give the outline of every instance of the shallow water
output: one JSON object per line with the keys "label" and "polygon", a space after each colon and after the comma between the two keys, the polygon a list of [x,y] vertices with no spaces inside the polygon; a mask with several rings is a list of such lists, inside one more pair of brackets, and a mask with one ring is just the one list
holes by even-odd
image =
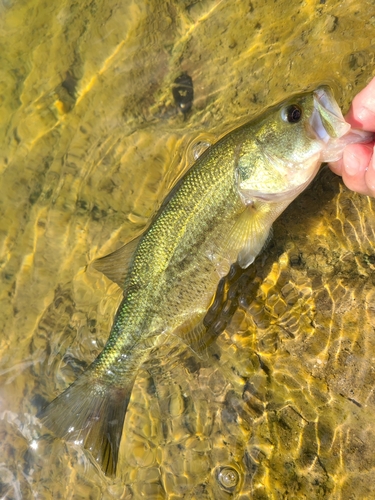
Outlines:
{"label": "shallow water", "polygon": [[[213,358],[199,359],[175,339],[161,348],[140,371],[126,419],[120,455],[120,478],[110,482],[96,469],[81,448],[56,439],[38,423],[35,413],[77,377],[103,347],[121,294],[118,287],[85,266],[95,258],[111,252],[140,232],[186,164],[186,149],[196,136],[210,141],[284,96],[327,80],[334,85],[339,103],[346,110],[352,97],[374,76],[375,8],[374,1],[210,1],[32,2],[0,2],[1,58],[0,239],[1,243],[0,430],[0,498],[181,499],[375,498],[374,372],[375,368],[374,245],[375,201],[349,192],[328,170],[275,223],[273,243],[245,274],[234,268],[229,281],[223,284],[210,320],[217,331],[226,328],[212,349],[220,354],[220,365]],[[186,120],[175,107],[171,84],[184,70],[193,78],[195,97],[193,107]]]}

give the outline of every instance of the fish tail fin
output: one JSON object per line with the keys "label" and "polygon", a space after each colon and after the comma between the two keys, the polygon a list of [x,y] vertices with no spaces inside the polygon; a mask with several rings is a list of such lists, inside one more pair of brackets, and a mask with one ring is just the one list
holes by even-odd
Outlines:
{"label": "fish tail fin", "polygon": [[122,430],[134,380],[125,386],[117,387],[113,385],[109,385],[99,381],[89,373],[85,373],[47,406],[39,415],[45,425],[58,437],[81,444],[89,451],[107,476],[114,477],[116,473]]}

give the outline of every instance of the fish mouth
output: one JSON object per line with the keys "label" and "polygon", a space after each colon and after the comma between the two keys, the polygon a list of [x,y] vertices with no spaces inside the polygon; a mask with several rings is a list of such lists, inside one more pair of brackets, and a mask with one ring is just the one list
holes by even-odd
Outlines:
{"label": "fish mouth", "polygon": [[332,92],[328,86],[322,85],[313,92],[314,108],[310,122],[310,126],[315,138],[327,143],[331,139],[339,138],[348,133],[351,127],[345,120],[340,109],[333,96]]}
{"label": "fish mouth", "polygon": [[374,134],[363,130],[352,129],[350,124],[346,122],[338,105],[333,96],[331,89],[327,85],[322,85],[313,92],[314,107],[311,118],[307,126],[307,134],[312,138],[318,140],[322,143],[321,162],[331,162],[339,160],[342,156],[344,148],[349,144],[356,143],[366,143],[373,140]]}

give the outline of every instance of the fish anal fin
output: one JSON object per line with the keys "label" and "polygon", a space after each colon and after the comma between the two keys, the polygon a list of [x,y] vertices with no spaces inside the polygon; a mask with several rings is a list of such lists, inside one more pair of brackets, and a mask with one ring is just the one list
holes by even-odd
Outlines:
{"label": "fish anal fin", "polygon": [[91,265],[93,268],[102,273],[109,279],[117,284],[123,289],[125,281],[133,255],[142,236],[142,234],[125,245],[108,255],[93,261]]}
{"label": "fish anal fin", "polygon": [[216,335],[212,335],[211,329],[208,329],[204,321],[206,311],[182,323],[173,333],[173,334],[181,339],[200,359],[207,359],[207,347],[216,339]]}
{"label": "fish anal fin", "polygon": [[201,322],[196,325],[191,329],[184,334],[184,340],[192,351],[200,358],[206,358],[207,356],[206,350],[207,346],[204,341],[204,338],[207,332],[207,329],[202,320]]}
{"label": "fish anal fin", "polygon": [[92,456],[108,477],[115,477],[124,420],[132,389],[132,384],[123,387],[107,386],[91,378],[85,373],[42,411],[40,417],[44,425],[50,429],[56,436],[82,445],[91,452]]}
{"label": "fish anal fin", "polygon": [[198,325],[202,328],[196,328],[190,333],[195,337],[191,342],[190,348],[201,358],[204,359],[208,359],[208,352],[207,350],[209,346],[215,342],[218,337],[218,333],[214,333],[216,332],[211,327],[207,327],[204,325]]}

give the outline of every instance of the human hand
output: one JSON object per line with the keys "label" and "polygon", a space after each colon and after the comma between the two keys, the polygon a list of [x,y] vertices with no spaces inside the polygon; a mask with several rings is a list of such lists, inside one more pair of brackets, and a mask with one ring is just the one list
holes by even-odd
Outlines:
{"label": "human hand", "polygon": [[[361,194],[368,195],[375,197],[375,155],[374,148],[375,140],[367,144],[349,144],[344,150],[342,159],[338,161],[329,164],[332,171],[342,177],[345,184],[348,188]],[[361,92],[357,94],[353,100],[351,107],[345,118],[354,128],[362,129],[368,131],[375,132],[375,77]]]}

